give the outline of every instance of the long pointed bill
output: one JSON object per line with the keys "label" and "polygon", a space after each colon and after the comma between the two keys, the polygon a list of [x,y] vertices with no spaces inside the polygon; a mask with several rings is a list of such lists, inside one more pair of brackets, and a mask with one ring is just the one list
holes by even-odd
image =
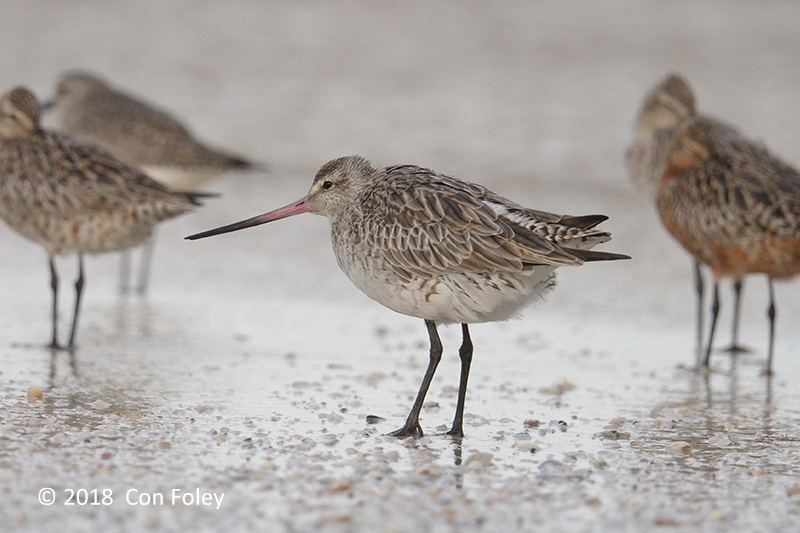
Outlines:
{"label": "long pointed bill", "polygon": [[309,212],[309,207],[306,196],[296,202],[270,212],[235,223],[185,237],[188,240],[194,240],[239,230],[259,225],[298,214]]}

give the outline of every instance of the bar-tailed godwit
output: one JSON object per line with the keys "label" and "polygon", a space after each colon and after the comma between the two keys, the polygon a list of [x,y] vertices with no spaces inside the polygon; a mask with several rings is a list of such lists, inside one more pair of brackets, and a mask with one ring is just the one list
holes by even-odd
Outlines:
{"label": "bar-tailed godwit", "polygon": [[625,255],[588,250],[593,246],[611,239],[610,233],[592,229],[607,218],[603,215],[563,216],[525,208],[482,187],[417,166],[405,165],[376,169],[363,157],[353,156],[331,160],[318,171],[307,196],[290,205],[243,221],[187,237],[197,239],[241,229],[306,212],[323,215],[329,219],[334,252],[340,266],[353,283],[368,296],[396,312],[424,319],[430,339],[430,360],[415,401],[404,426],[391,434],[395,436],[423,435],[419,420],[422,404],[443,351],[436,324],[461,323],[463,339],[460,349],[461,373],[455,416],[449,435],[463,436],[463,412],[473,348],[467,324],[504,320],[514,317],[555,284],[555,269],[560,266],[576,266],[588,261],[627,259]]}
{"label": "bar-tailed godwit", "polygon": [[148,238],[157,223],[188,211],[198,204],[194,193],[177,193],[101,149],[85,145],[68,136],[39,128],[40,106],[34,95],[26,88],[16,87],[0,98],[0,216],[13,230],[44,247],[48,255],[53,296],[52,321],[52,348],[60,348],[57,337],[58,281],[54,256],[77,254],[79,267],[72,327],[67,348],[74,348],[84,278],[83,255],[122,250],[138,245]]}
{"label": "bar-tailed godwit", "polygon": [[[63,131],[83,141],[105,149],[126,163],[140,168],[153,178],[174,190],[183,191],[195,191],[204,182],[227,171],[255,169],[256,165],[243,157],[208,145],[198,140],[185,125],[170,113],[114,87],[98,77],[87,72],[68,72],[60,78],[54,100],[50,102]],[[137,287],[140,294],[146,290],[153,241],[147,241]],[[123,262],[122,290],[127,290],[127,257]]]}
{"label": "bar-tailed godwit", "polygon": [[[626,153],[626,160],[630,176],[637,188],[655,201],[657,195],[661,169],[666,159],[674,134],[686,121],[698,116],[694,94],[687,82],[678,74],[670,74],[663,79],[646,95],[638,113],[634,126],[634,138]],[[695,257],[694,262],[695,288],[697,297],[697,345],[700,352],[704,349],[704,283],[699,260]],[[734,353],[748,350],[738,343],[741,293],[743,284],[742,278],[733,278],[734,307],[731,345],[725,350]]]}
{"label": "bar-tailed godwit", "polygon": [[253,168],[255,164],[241,156],[216,148],[211,147],[195,138],[188,127],[168,112],[112,86],[97,76],[84,72],[68,72],[60,78],[52,105],[63,131],[81,140],[105,149],[126,163],[140,168],[153,178],[177,191],[194,191],[205,181],[227,171]]}
{"label": "bar-tailed godwit", "polygon": [[661,172],[657,198],[657,207],[666,228],[698,260],[711,268],[714,280],[711,323],[702,366],[708,367],[719,306],[718,282],[726,276],[740,281],[746,274],[761,273],[767,275],[769,294],[769,340],[765,374],[771,374],[774,345],[775,311],[773,280],[790,278],[800,273],[800,174],[788,164],[772,154],[761,144],[746,137],[733,127],[709,117],[697,116],[683,123],[676,131],[669,145]]}

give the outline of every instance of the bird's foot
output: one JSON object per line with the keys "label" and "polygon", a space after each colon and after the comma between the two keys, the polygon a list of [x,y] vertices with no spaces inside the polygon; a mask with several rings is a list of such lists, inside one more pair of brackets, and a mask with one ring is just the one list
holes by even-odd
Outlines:
{"label": "bird's foot", "polygon": [[399,429],[389,433],[386,435],[401,438],[412,436],[416,438],[423,436],[423,432],[420,425],[418,421],[410,423],[407,421],[405,425]]}
{"label": "bird's foot", "polygon": [[738,344],[733,344],[722,350],[728,353],[734,354],[743,353],[748,353],[752,351],[751,349],[742,345]]}
{"label": "bird's foot", "polygon": [[768,378],[772,377],[773,373],[770,367],[765,363],[762,367],[760,373],[761,376],[768,377]]}
{"label": "bird's foot", "polygon": [[455,438],[456,439],[460,439],[464,437],[464,435],[463,428],[459,426],[460,427],[453,426],[449,431],[445,433],[447,435]]}
{"label": "bird's foot", "polygon": [[45,345],[45,348],[55,351],[71,351],[66,347],[54,340],[54,341],[51,342]]}

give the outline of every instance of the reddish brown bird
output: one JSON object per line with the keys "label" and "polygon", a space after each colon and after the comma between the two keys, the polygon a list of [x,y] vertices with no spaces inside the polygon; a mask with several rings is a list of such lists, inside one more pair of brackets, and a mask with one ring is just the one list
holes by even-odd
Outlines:
{"label": "reddish brown bird", "polygon": [[[634,126],[634,137],[626,153],[626,162],[630,176],[636,187],[656,201],[661,170],[675,134],[687,121],[702,115],[698,113],[694,93],[685,79],[679,75],[673,73],[666,76],[647,93],[638,112]],[[696,257],[694,261],[695,287],[697,298],[697,346],[701,354],[704,347],[704,283],[700,261]],[[725,350],[733,353],[749,351],[738,343],[739,331],[740,306],[743,283],[742,278],[733,278],[734,306],[731,345]]]}
{"label": "reddish brown bird", "polygon": [[749,139],[733,127],[708,117],[697,116],[687,120],[677,129],[668,149],[660,174],[657,196],[657,207],[665,227],[693,255],[712,270],[714,281],[711,324],[702,366],[708,366],[719,307],[718,284],[722,278],[740,279],[749,274],[765,274],[768,280],[769,294],[769,343],[765,373],[770,374],[774,349],[775,310],[773,281],[790,278],[800,273],[800,174],[791,166],[771,153],[762,145]]}

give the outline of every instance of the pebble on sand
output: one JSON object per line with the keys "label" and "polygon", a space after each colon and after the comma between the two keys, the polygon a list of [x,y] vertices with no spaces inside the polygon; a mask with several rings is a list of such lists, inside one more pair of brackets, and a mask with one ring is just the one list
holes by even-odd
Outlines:
{"label": "pebble on sand", "polygon": [[692,453],[693,448],[688,442],[682,441],[677,441],[666,446],[665,450],[672,455],[679,456],[688,455]]}
{"label": "pebble on sand", "polygon": [[31,387],[27,392],[27,398],[29,403],[33,403],[37,402],[42,399],[43,395],[43,391],[38,387]]}
{"label": "pebble on sand", "polygon": [[465,466],[471,468],[479,468],[487,466],[491,464],[493,457],[492,453],[480,452],[475,452],[470,455],[465,461]]}
{"label": "pebble on sand", "polygon": [[568,381],[567,378],[563,376],[556,379],[551,385],[547,386],[543,386],[538,389],[541,394],[556,395],[561,395],[568,391],[575,389],[575,385]]}

